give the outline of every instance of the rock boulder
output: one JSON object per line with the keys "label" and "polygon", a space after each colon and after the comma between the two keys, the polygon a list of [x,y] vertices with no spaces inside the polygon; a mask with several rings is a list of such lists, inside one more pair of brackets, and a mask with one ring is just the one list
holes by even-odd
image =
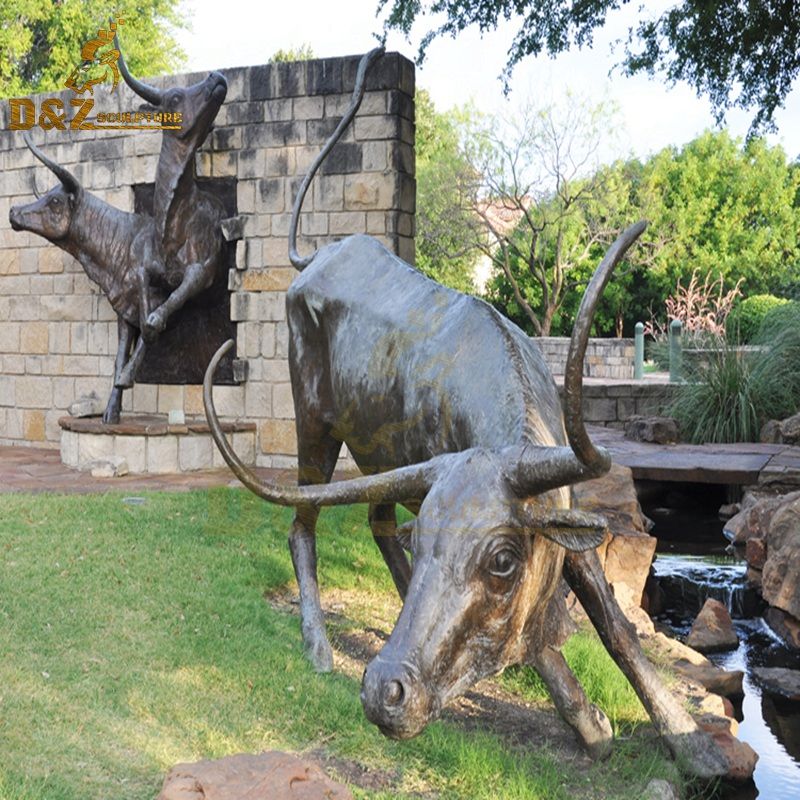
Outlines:
{"label": "rock boulder", "polygon": [[767,552],[762,571],[762,595],[769,605],[782,610],[796,619],[800,618],[800,495],[795,493],[784,498],[784,501],[772,515],[767,536]]}
{"label": "rock boulder", "polygon": [[353,795],[345,786],[331,780],[313,763],[288,753],[269,751],[259,755],[239,754],[212,761],[205,760],[190,764],[179,764],[170,769],[157,800],[327,800],[353,800]]}
{"label": "rock boulder", "polygon": [[655,550],[656,539],[648,535],[649,522],[642,512],[637,497],[630,469],[613,463],[611,470],[601,478],[578,484],[573,487],[575,506],[583,510],[601,512],[609,521],[609,532],[604,543],[597,550],[606,575],[620,601],[624,598],[632,598],[636,605],[640,605]]}
{"label": "rock boulder", "polygon": [[760,682],[766,692],[796,702],[800,702],[800,670],[780,668],[755,667],[753,673]]}
{"label": "rock boulder", "polygon": [[635,415],[625,421],[624,428],[625,438],[635,441],[662,444],[674,443],[679,441],[679,432],[676,420],[670,417],[658,416],[647,417]]}
{"label": "rock boulder", "polygon": [[720,652],[737,648],[739,641],[727,608],[720,601],[708,598],[694,622],[686,641],[688,646],[702,653]]}

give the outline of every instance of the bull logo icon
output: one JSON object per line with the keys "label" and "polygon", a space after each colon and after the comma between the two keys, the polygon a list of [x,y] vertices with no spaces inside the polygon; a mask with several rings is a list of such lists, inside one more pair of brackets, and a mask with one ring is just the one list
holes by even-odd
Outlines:
{"label": "bull logo icon", "polygon": [[[74,69],[65,82],[65,86],[77,94],[82,94],[87,91],[93,95],[93,87],[108,80],[110,71],[112,85],[111,90],[116,89],[120,78],[117,62],[120,56],[120,51],[113,46],[98,56],[99,50],[113,43],[117,27],[125,22],[121,18],[114,22],[110,22],[109,29],[99,29],[96,37],[85,42],[81,50],[81,56],[82,62]],[[103,71],[99,75],[96,71],[99,66]]]}

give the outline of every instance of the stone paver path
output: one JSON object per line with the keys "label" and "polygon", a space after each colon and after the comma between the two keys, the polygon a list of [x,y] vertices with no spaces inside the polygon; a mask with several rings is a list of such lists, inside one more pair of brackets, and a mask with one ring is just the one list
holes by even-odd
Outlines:
{"label": "stone paver path", "polygon": [[663,445],[626,440],[621,430],[608,428],[590,428],[593,441],[609,449],[614,461],[631,468],[635,479],[723,484],[754,485],[785,491],[800,488],[800,447],[779,444],[746,443],[701,445],[679,444]]}
{"label": "stone paver path", "polygon": [[[748,485],[756,484],[779,491],[800,490],[800,447],[753,443],[710,445],[661,445],[628,441],[619,430],[607,428],[590,428],[593,441],[610,449],[615,462],[630,467],[635,478],[652,480]],[[31,492],[86,493],[112,491],[181,491],[239,484],[227,468],[179,474],[131,475],[115,478],[93,478],[89,473],[77,471],[62,465],[58,449],[0,446],[0,492]],[[259,468],[255,471],[263,478],[289,482],[295,480],[295,471]],[[336,473],[337,480],[347,476]]]}
{"label": "stone paver path", "polygon": [[[180,474],[130,475],[113,478],[94,478],[90,474],[66,467],[61,463],[59,449],[49,449],[9,446],[0,446],[0,493],[19,492],[88,493],[112,491],[185,491],[231,485],[240,485],[227,467]],[[295,480],[296,472],[270,469],[256,469],[257,474],[265,478]]]}

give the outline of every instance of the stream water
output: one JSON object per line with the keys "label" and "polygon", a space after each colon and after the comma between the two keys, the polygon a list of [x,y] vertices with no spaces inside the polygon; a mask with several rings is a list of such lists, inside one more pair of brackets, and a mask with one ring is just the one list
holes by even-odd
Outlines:
{"label": "stream water", "polygon": [[797,800],[800,796],[800,704],[785,701],[764,692],[753,674],[753,667],[764,666],[800,669],[800,653],[789,651],[761,619],[763,604],[757,592],[746,584],[744,562],[728,551],[728,544],[722,533],[722,524],[713,512],[691,508],[681,511],[662,507],[645,508],[645,512],[656,524],[651,533],[659,538],[659,544],[654,569],[665,600],[664,613],[659,617],[680,636],[687,635],[695,616],[707,598],[711,597],[725,604],[731,614],[741,644],[735,651],[708,656],[710,660],[725,669],[744,671],[744,700],[736,710],[739,721],[738,738],[749,743],[759,755],[752,785],[724,793],[725,800]]}

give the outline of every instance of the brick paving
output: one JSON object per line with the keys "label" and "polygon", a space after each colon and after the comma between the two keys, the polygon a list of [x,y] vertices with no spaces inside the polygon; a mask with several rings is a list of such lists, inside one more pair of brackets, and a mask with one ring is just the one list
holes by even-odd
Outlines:
{"label": "brick paving", "polygon": [[[775,491],[800,490],[800,447],[774,444],[747,443],[710,445],[659,445],[628,441],[618,429],[590,427],[593,440],[609,449],[615,462],[631,467],[635,479],[747,485],[757,484]],[[20,492],[91,493],[114,491],[185,491],[215,487],[240,485],[227,468],[214,469],[178,474],[129,475],[115,478],[98,478],[62,465],[58,449],[0,446],[0,493]],[[259,468],[255,471],[263,478],[287,482],[294,481],[296,476],[293,470]],[[345,473],[337,473],[336,479],[347,477]]]}
{"label": "brick paving", "polygon": [[[52,449],[9,446],[0,446],[0,493],[22,492],[85,493],[101,493],[111,491],[186,491],[239,484],[227,467],[180,474],[153,474],[133,475],[111,478],[93,478],[89,472],[81,472],[61,464],[59,449]],[[295,478],[294,471],[270,469],[256,469],[261,477],[289,481]]]}

